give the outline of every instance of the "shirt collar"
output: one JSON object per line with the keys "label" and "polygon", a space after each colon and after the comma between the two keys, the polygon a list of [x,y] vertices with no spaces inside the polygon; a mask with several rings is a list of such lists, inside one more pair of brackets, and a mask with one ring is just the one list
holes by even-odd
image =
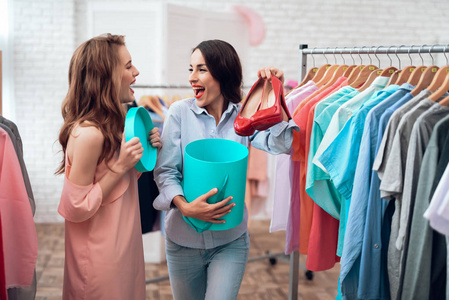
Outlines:
{"label": "shirt collar", "polygon": [[[201,108],[197,106],[195,99],[196,98],[191,98],[191,101],[190,108],[194,113],[199,115],[200,114],[204,113],[208,115],[210,115],[209,114],[205,108]],[[238,111],[238,104],[230,102],[229,101],[227,109],[223,112],[223,115],[232,113],[234,109]]]}

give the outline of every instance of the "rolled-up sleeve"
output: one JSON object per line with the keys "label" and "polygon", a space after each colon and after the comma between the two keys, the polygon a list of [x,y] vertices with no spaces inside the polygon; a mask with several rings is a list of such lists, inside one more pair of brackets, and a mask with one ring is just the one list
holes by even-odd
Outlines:
{"label": "rolled-up sleeve", "polygon": [[158,210],[168,210],[170,209],[173,198],[178,195],[184,195],[181,183],[182,179],[182,169],[183,167],[181,145],[181,127],[180,108],[175,102],[171,107],[164,121],[164,128],[161,137],[163,146],[159,152],[156,165],[154,171],[154,177],[160,193],[153,203],[154,208]]}
{"label": "rolled-up sleeve", "polygon": [[292,145],[293,137],[293,130],[299,131],[299,128],[293,120],[294,119],[290,119],[288,123],[284,121],[274,125],[267,130],[263,131],[257,131],[254,135],[250,137],[251,145],[258,149],[263,150],[271,154],[275,154],[290,153]]}

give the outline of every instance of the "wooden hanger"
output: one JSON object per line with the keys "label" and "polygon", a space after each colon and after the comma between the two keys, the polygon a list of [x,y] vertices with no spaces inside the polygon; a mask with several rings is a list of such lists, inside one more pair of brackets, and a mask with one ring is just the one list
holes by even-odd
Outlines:
{"label": "wooden hanger", "polygon": [[373,71],[372,71],[370,75],[369,75],[367,79],[359,89],[358,87],[358,91],[361,92],[363,91],[372,84],[372,83],[382,72],[382,70],[381,69],[377,69]]}
{"label": "wooden hanger", "polygon": [[448,65],[441,67],[436,73],[432,81],[428,87],[427,88],[430,92],[434,93],[439,87],[441,87],[446,77],[449,72],[449,65]]}
{"label": "wooden hanger", "polygon": [[440,105],[445,106],[449,106],[449,96],[448,96],[444,98],[440,101],[439,102]]}
{"label": "wooden hanger", "polygon": [[407,83],[412,84],[410,85],[416,86],[420,79],[423,73],[426,69],[427,67],[423,65],[415,68],[416,69],[412,72],[411,73],[407,81]]}
{"label": "wooden hanger", "polygon": [[396,83],[398,77],[402,70],[398,70],[400,69],[397,70],[391,75],[389,80],[387,84],[387,86],[392,85],[390,84],[395,84],[395,81]]}
{"label": "wooden hanger", "polygon": [[397,72],[397,68],[396,68],[392,66],[389,67],[386,68],[385,67],[379,75],[380,76],[387,77],[391,77],[395,72],[396,70]]}
{"label": "wooden hanger", "polygon": [[322,86],[324,87],[328,87],[335,83],[339,77],[342,77],[346,70],[347,70],[348,66],[344,64],[345,65],[339,65],[335,70],[333,74],[331,79],[326,83]]}
{"label": "wooden hanger", "polygon": [[342,76],[343,76],[347,78],[349,78],[349,77],[352,73],[353,70],[356,69],[357,65],[349,65],[346,70]]}
{"label": "wooden hanger", "polygon": [[420,78],[418,82],[411,92],[410,92],[414,97],[418,94],[424,89],[428,87],[432,81],[439,68],[438,66],[434,65],[427,67],[422,73]]}
{"label": "wooden hanger", "polygon": [[358,88],[365,83],[372,72],[378,69],[378,67],[370,64],[363,67],[356,79],[351,83],[350,82],[350,86],[354,88]]}
{"label": "wooden hanger", "polygon": [[396,80],[394,84],[398,85],[402,85],[402,84],[407,82],[411,74],[415,69],[417,67],[413,66],[408,66],[404,68],[403,68],[400,73],[397,80]]}
{"label": "wooden hanger", "polygon": [[350,84],[354,82],[357,78],[364,66],[365,65],[358,65],[353,69],[348,77],[348,83]]}
{"label": "wooden hanger", "polygon": [[[431,94],[428,98],[433,101],[437,102],[445,93],[449,91],[449,72],[446,72],[443,83],[439,86],[437,90]],[[437,76],[436,74],[435,76]],[[432,83],[433,85],[433,82]]]}
{"label": "wooden hanger", "polygon": [[340,66],[338,65],[331,65],[326,71],[322,78],[315,84],[317,87],[321,87],[322,86],[328,82],[329,82],[332,77],[334,73],[337,69]]}
{"label": "wooden hanger", "polygon": [[321,80],[326,72],[331,66],[330,64],[325,64],[321,66],[320,66],[315,74],[315,75],[311,80],[316,83]]}
{"label": "wooden hanger", "polygon": [[313,67],[309,69],[306,75],[300,83],[293,89],[292,90],[296,89],[302,86],[312,79],[315,76],[318,69],[317,67]]}

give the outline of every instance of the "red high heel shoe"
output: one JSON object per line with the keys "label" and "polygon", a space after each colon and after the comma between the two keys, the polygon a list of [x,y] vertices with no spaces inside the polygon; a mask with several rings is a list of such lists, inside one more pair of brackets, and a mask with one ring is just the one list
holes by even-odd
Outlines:
{"label": "red high heel shoe", "polygon": [[[256,92],[252,92],[255,88],[260,87],[260,78],[252,88],[242,107],[242,108],[234,122],[234,128],[237,134],[244,136],[249,136],[254,134],[255,130],[263,131],[284,120],[288,121],[291,117],[285,102],[282,83],[279,79],[273,76],[271,79],[271,84],[269,80],[264,80],[264,83],[261,97],[259,97],[260,91]],[[248,114],[252,111],[246,108],[251,99],[252,103],[251,107],[255,106],[254,102],[260,101],[258,103],[257,109],[253,115],[248,118]]]}
{"label": "red high heel shoe", "polygon": [[245,136],[249,136],[254,134],[255,130],[252,126],[251,116],[256,113],[260,106],[264,88],[265,88],[266,80],[259,78],[257,82],[253,85],[244,102],[237,117],[234,121],[234,127],[235,131],[238,135]]}

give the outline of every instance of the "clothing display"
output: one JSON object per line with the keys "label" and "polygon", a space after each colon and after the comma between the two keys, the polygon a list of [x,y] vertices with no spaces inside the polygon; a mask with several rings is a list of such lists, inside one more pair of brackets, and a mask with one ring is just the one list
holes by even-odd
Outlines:
{"label": "clothing display", "polygon": [[36,282],[35,271],[38,249],[36,228],[33,217],[35,209],[34,198],[23,158],[23,152],[21,140],[18,129],[12,121],[0,116],[0,192],[1,232],[2,241],[0,250],[2,259],[0,273],[0,292],[7,292],[9,300],[23,300],[34,299],[36,294]]}
{"label": "clothing display", "polygon": [[[442,179],[448,163],[444,158],[444,150],[448,130],[444,125],[449,115],[448,94],[433,87],[438,83],[445,90],[444,82],[449,80],[446,68],[430,67],[407,66],[397,79],[390,78],[397,68],[379,69],[375,66],[365,78],[350,75],[365,67],[352,66],[352,72],[336,74],[338,67],[330,66],[327,71],[335,74],[311,79],[304,85],[292,90],[286,97],[287,103],[295,103],[293,118],[302,131],[294,133],[293,150],[289,167],[289,185],[282,185],[291,190],[275,193],[283,197],[290,195],[290,199],[275,199],[275,204],[290,205],[286,229],[286,253],[298,252],[307,255],[306,268],[312,271],[328,270],[340,261],[339,297],[346,299],[445,299],[447,282],[446,273],[447,251],[446,238],[441,234],[449,224],[449,217],[443,213],[447,200]],[[425,71],[434,77],[428,85],[418,84]],[[309,53],[324,54],[327,49],[313,50],[306,49]],[[277,214],[273,214],[272,224],[281,224]],[[304,97],[299,96],[314,86],[313,92]],[[436,203],[432,206],[431,198],[435,194]],[[351,66],[339,65],[346,70]]]}

